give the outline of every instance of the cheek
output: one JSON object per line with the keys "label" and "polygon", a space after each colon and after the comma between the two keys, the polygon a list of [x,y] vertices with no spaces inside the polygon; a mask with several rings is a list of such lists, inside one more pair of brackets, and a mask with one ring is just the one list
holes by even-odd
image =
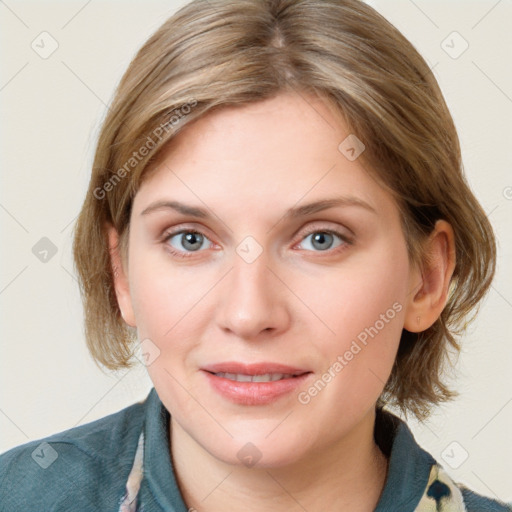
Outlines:
{"label": "cheek", "polygon": [[149,269],[138,272],[134,272],[134,278],[131,284],[131,294],[138,331],[140,337],[155,339],[162,338],[169,329],[171,329],[176,321],[175,316],[179,314],[180,302],[177,297],[177,291],[172,289],[168,278],[162,273],[158,276],[155,268]]}
{"label": "cheek", "polygon": [[355,338],[361,332],[377,323],[377,330],[384,330],[381,322],[384,322],[388,331],[394,328],[394,332],[401,332],[402,311],[407,293],[408,277],[408,263],[405,248],[401,251],[387,249],[386,244],[378,250],[368,251],[365,255],[347,260],[346,264],[342,264],[335,270],[330,270],[322,276],[316,276],[300,289],[301,296],[307,297],[308,304],[324,326],[326,338],[335,337],[345,340]]}
{"label": "cheek", "polygon": [[[318,331],[322,330],[322,336],[317,335],[317,349],[321,352],[325,370],[336,376],[334,386],[328,386],[336,403],[341,403],[339,397],[354,404],[364,398],[371,401],[379,396],[390,374],[398,348],[404,322],[405,302],[407,295],[408,262],[406,247],[389,240],[382,244],[379,250],[373,250],[364,257],[356,258],[345,266],[341,266],[339,272],[329,274],[322,282],[323,293],[309,291],[307,296],[312,297],[314,301],[313,309],[324,325],[319,324]],[[336,362],[341,363],[333,367]]]}
{"label": "cheek", "polygon": [[197,301],[204,292],[201,279],[189,269],[173,266],[162,244],[153,245],[143,234],[134,230],[129,263],[130,287],[130,294],[140,336],[159,339],[164,338],[185,315],[193,303]]}
{"label": "cheek", "polygon": [[150,339],[156,346],[160,356],[148,368],[151,378],[166,379],[168,385],[174,385],[171,375],[182,380],[192,369],[193,358],[191,356],[204,338],[202,334],[214,315],[212,297],[212,290],[219,279],[219,275],[207,270],[199,271],[197,267],[172,264],[167,259],[162,248],[134,254],[131,260],[130,287],[139,340]]}

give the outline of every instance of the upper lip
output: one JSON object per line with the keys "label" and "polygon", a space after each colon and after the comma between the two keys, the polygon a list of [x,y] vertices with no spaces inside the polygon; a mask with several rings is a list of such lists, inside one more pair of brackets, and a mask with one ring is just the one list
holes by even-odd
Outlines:
{"label": "upper lip", "polygon": [[303,375],[301,374],[309,373],[309,370],[282,364],[269,362],[249,363],[245,363],[230,361],[206,365],[200,369],[212,373],[225,373],[251,375],[280,374]]}

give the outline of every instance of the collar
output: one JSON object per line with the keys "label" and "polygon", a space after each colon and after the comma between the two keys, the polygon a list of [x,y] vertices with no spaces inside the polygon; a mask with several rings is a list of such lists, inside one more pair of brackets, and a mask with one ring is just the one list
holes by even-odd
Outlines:
{"label": "collar", "polygon": [[408,426],[401,418],[379,407],[376,411],[376,418],[374,432],[374,438],[381,449],[389,459],[389,465],[387,478],[375,512],[382,512],[392,510],[414,510],[422,498],[429,482],[432,466],[436,465],[435,459],[417,444]]}
{"label": "collar", "polygon": [[[374,512],[386,512],[390,510],[414,510],[422,499],[431,478],[431,470],[433,466],[437,467],[435,459],[417,444],[407,424],[401,419],[385,409],[376,409],[376,417],[374,435],[376,442],[389,459],[388,475],[380,499]],[[138,453],[143,468],[137,468],[137,456],[127,484],[128,492],[127,504],[121,506],[120,511],[136,510],[137,494],[140,486],[148,485],[153,500],[164,510],[174,511],[187,509],[181,496],[174,473],[170,452],[168,438],[170,415],[160,400],[155,388],[151,389],[146,401],[146,411],[144,429],[139,439],[140,443]],[[141,493],[142,502],[146,493]],[[142,473],[145,481],[141,485]]]}

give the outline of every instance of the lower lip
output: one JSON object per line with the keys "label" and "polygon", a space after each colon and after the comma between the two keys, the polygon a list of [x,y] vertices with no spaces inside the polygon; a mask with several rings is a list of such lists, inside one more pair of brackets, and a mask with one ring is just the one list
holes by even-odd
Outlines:
{"label": "lower lip", "polygon": [[239,382],[220,377],[208,372],[203,371],[213,388],[224,397],[237,404],[246,405],[265,405],[275,401],[279,398],[290,393],[298,388],[312,374],[308,373],[295,377],[269,382]]}

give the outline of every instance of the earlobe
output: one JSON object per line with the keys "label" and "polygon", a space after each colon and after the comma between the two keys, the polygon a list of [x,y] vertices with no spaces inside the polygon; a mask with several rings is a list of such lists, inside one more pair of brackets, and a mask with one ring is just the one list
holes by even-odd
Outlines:
{"label": "earlobe", "polygon": [[426,252],[423,267],[411,274],[409,293],[405,317],[404,328],[411,332],[422,332],[434,324],[441,314],[446,304],[451,280],[455,267],[455,245],[453,229],[449,223],[443,220],[438,220],[425,248]]}
{"label": "earlobe", "polygon": [[107,224],[107,229],[111,266],[116,295],[122,318],[130,327],[136,327],[131,298],[127,271],[124,267],[119,246],[119,236],[116,229],[110,224]]}

